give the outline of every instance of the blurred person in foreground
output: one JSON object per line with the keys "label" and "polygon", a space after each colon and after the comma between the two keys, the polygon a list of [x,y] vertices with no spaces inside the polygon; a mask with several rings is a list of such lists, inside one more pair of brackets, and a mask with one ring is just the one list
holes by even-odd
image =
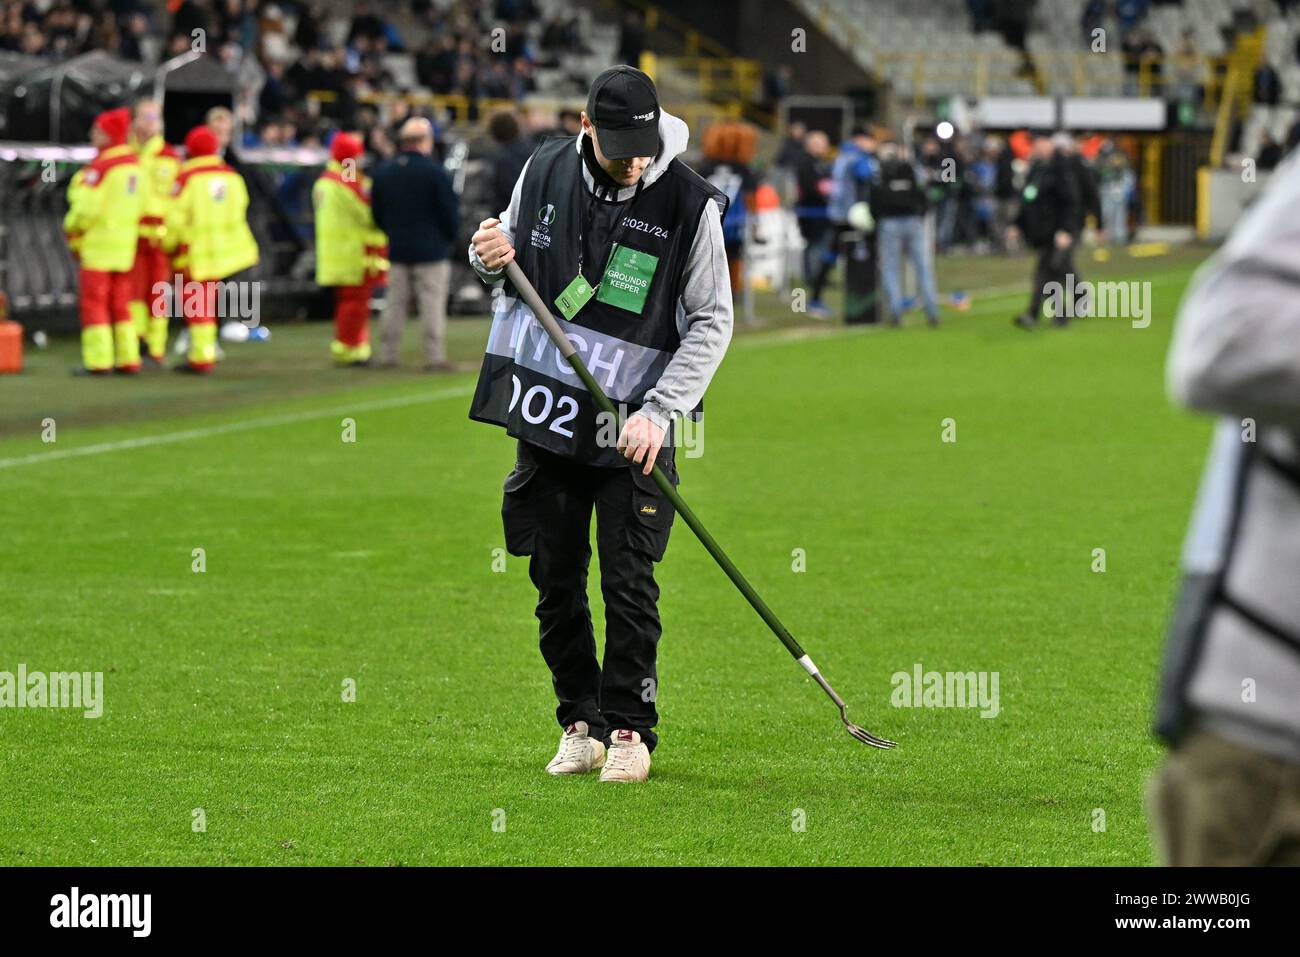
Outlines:
{"label": "blurred person in foreground", "polygon": [[[1082,205],[1076,176],[1057,153],[1051,137],[1042,131],[1034,136],[1030,157],[1031,162],[1021,194],[1021,205],[1014,224],[1008,228],[1008,245],[1014,245],[1020,235],[1037,256],[1028,309],[1012,321],[1019,327],[1028,331],[1039,327],[1048,284],[1059,283],[1064,289],[1069,275],[1075,272],[1074,255],[1077,234],[1082,218]],[[1063,314],[1053,316],[1054,325],[1067,326],[1069,317]]]}
{"label": "blurred person in foreground", "polygon": [[900,326],[903,307],[901,260],[906,255],[916,275],[928,324],[932,327],[939,326],[939,311],[931,249],[926,237],[925,220],[927,201],[917,170],[898,143],[881,144],[879,172],[870,192],[871,211],[877,225],[881,272],[889,309],[888,323]]}
{"label": "blurred person in foreground", "polygon": [[259,249],[247,222],[248,194],[243,178],[220,158],[218,136],[206,126],[197,126],[188,133],[183,144],[188,158],[182,163],[175,184],[173,201],[167,206],[163,247],[173,258],[173,266],[184,275],[185,285],[181,302],[176,304],[176,311],[184,313],[188,334],[187,362],[175,371],[202,374],[211,372],[217,360],[217,321],[222,299],[218,285],[259,262]]}
{"label": "blurred person in foreground", "polygon": [[381,367],[395,368],[399,361],[402,336],[414,295],[423,328],[424,369],[428,372],[451,371],[455,366],[447,360],[445,343],[446,313],[450,282],[450,248],[459,228],[459,199],[441,162],[434,158],[434,131],[430,120],[413,116],[404,123],[399,134],[399,154],[381,164],[374,174],[371,201],[375,224],[388,237],[389,263],[388,285],[381,327]]}
{"label": "blurred person in foreground", "polygon": [[1161,855],[1167,865],[1300,865],[1300,587],[1300,370],[1300,167],[1293,159],[1281,168],[1217,254],[1198,272],[1183,301],[1166,369],[1170,392],[1179,403],[1220,417],[1183,553],[1183,581],[1170,626],[1157,709],[1156,730],[1172,749],[1152,782],[1149,798]]}
{"label": "blurred person in foreground", "polygon": [[155,291],[160,285],[170,287],[172,283],[170,259],[162,249],[166,208],[171,199],[181,162],[180,153],[164,139],[161,104],[156,99],[146,98],[136,102],[132,109],[131,141],[141,170],[143,194],[135,266],[135,287],[130,309],[144,360],[156,367],[161,367],[165,360],[170,311],[166,293],[160,296]]}
{"label": "blurred person in foreground", "polygon": [[75,174],[68,188],[68,210],[63,224],[70,248],[78,260],[82,366],[73,371],[79,374],[137,373],[140,367],[139,341],[130,311],[134,288],[137,241],[144,191],[138,159],[127,141],[130,127],[130,111],[124,107],[99,114],[92,125],[91,142],[97,150],[97,157]]}
{"label": "blurred person in foreground", "polygon": [[365,147],[358,137],[340,131],[331,142],[331,158],[312,189],[316,247],[316,281],[319,286],[334,287],[334,338],[330,346],[332,356],[338,365],[368,365],[372,354],[368,331],[371,293],[386,269],[387,239],[374,223],[371,206],[371,178],[362,174],[360,166]]}

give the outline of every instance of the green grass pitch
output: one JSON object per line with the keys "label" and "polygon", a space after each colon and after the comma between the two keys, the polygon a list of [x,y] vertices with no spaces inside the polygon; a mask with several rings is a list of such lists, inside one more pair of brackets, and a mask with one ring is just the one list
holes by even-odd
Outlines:
{"label": "green grass pitch", "polygon": [[[525,559],[494,572],[502,481],[514,454],[504,433],[466,419],[472,373],[437,377],[328,369],[325,324],[275,326],[270,344],[234,346],[218,374],[205,382],[160,373],[137,381],[72,379],[73,342],[31,354],[24,375],[0,379],[0,670],[104,671],[106,708],[98,720],[65,709],[0,710],[0,864],[326,864],[1141,864],[1153,861],[1142,795],[1161,751],[1148,732],[1156,672],[1182,539],[1211,426],[1168,405],[1162,367],[1177,303],[1203,251],[1084,265],[1089,278],[1150,280],[1155,312],[1150,329],[1098,318],[1063,331],[1017,332],[1007,320],[1022,304],[1027,261],[951,260],[942,266],[944,288],[991,289],[941,329],[866,330],[794,321],[774,297],[760,297],[758,328],[739,333],[708,397],[703,456],[682,461],[683,494],[850,704],[853,719],[901,745],[891,753],[864,748],[844,734],[832,706],[771,635],[679,520],[661,571],[660,743],[648,785],[619,787],[543,773],[557,740],[549,678],[539,655]],[[925,670],[999,672],[1001,713],[890,706],[891,674]],[[453,355],[469,361],[482,346],[485,320],[455,323]],[[40,441],[44,418],[55,419],[57,442]],[[356,420],[356,443],[342,442],[342,419]],[[192,572],[193,549],[205,549],[206,573]],[[957,442],[940,441],[946,418],[955,420]],[[1106,572],[1092,571],[1095,548],[1106,549]],[[345,678],[356,681],[356,702],[342,701]]]}

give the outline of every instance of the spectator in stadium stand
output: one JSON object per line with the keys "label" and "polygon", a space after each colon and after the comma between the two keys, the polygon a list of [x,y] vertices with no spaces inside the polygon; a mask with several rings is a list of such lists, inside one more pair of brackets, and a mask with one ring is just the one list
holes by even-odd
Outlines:
{"label": "spectator in stadium stand", "polygon": [[449,33],[440,37],[432,39],[426,47],[416,55],[415,65],[417,77],[420,83],[435,93],[446,93],[450,91],[456,71],[458,56],[456,38]]}
{"label": "spectator in stadium stand", "polygon": [[1115,14],[1124,30],[1130,30],[1146,17],[1149,11],[1149,0],[1115,0]]}
{"label": "spectator in stadium stand", "polygon": [[219,106],[210,108],[205,116],[205,125],[216,137],[218,148],[217,155],[225,155],[230,146],[234,128],[234,114],[229,108]]}
{"label": "spectator in stadium stand", "polygon": [[122,30],[118,51],[122,58],[142,63],[144,59],[144,48],[143,41],[150,35],[149,22],[146,16],[140,12],[133,12],[127,18]]}
{"label": "spectator in stadium stand", "polygon": [[1283,158],[1283,151],[1281,145],[1276,142],[1268,131],[1264,131],[1261,136],[1260,146],[1256,161],[1256,168],[1261,171],[1270,171],[1276,168]]}
{"label": "spectator in stadium stand", "polygon": [[971,21],[972,32],[979,33],[995,29],[994,14],[994,5],[993,0],[967,0],[967,6]]}
{"label": "spectator in stadium stand", "polygon": [[1091,49],[1095,41],[1094,32],[1104,28],[1105,20],[1109,10],[1108,0],[1086,0],[1082,8],[1080,20],[1082,35],[1082,41],[1085,48]]}
{"label": "spectator in stadium stand", "polygon": [[184,0],[179,6],[174,8],[171,29],[173,41],[178,38],[183,39],[187,47],[193,42],[196,30],[201,30],[208,40],[216,39],[213,34],[214,18],[209,0]]}
{"label": "spectator in stadium stand", "polygon": [[939,326],[939,312],[931,250],[927,241],[924,218],[927,202],[917,170],[897,143],[881,144],[879,169],[870,190],[870,206],[877,224],[880,262],[889,311],[888,323],[900,326],[903,307],[901,268],[902,257],[906,254],[912,265],[920,288],[927,321],[932,328]]}
{"label": "spectator in stadium stand", "polygon": [[770,111],[777,110],[781,100],[790,94],[792,90],[792,71],[788,64],[781,64],[765,72],[763,78],[763,106]]}
{"label": "spectator in stadium stand", "polygon": [[628,9],[624,15],[621,31],[618,53],[618,62],[635,67],[639,66],[641,56],[647,46],[647,33],[643,16],[638,10]]}
{"label": "spectator in stadium stand", "polygon": [[441,163],[434,158],[434,131],[429,119],[413,116],[402,126],[398,155],[382,163],[375,173],[371,200],[376,225],[388,236],[390,269],[381,333],[381,367],[394,368],[398,364],[402,334],[414,294],[422,323],[425,372],[453,371],[445,352],[446,310],[450,279],[449,250],[459,227],[459,200]]}
{"label": "spectator in stadium stand", "polygon": [[[1126,94],[1132,96],[1143,95],[1160,97],[1163,93],[1163,63],[1164,49],[1150,31],[1140,26],[1125,33],[1121,45],[1125,58]],[[1144,89],[1142,83],[1144,74],[1149,85]]]}
{"label": "spectator in stadium stand", "polygon": [[1026,34],[1037,0],[993,0],[994,20],[1008,45],[1020,53],[1022,60],[1020,76],[1033,75],[1034,69],[1026,48]]}
{"label": "spectator in stadium stand", "polygon": [[1253,101],[1257,104],[1272,107],[1278,106],[1281,96],[1281,84],[1279,76],[1276,70],[1268,60],[1263,59],[1254,73],[1253,88]]}
{"label": "spectator in stadium stand", "polygon": [[[1067,275],[1074,273],[1074,250],[1081,205],[1076,178],[1057,154],[1050,134],[1038,131],[1033,138],[1030,166],[1021,195],[1021,206],[1014,225],[1009,228],[1009,241],[1013,241],[1016,234],[1022,235],[1026,244],[1037,253],[1028,309],[1012,321],[1019,327],[1028,330],[1039,328],[1047,284],[1058,281],[1064,288]],[[1068,316],[1058,315],[1052,318],[1057,326],[1068,324]]]}
{"label": "spectator in stadium stand", "polygon": [[492,208],[498,210],[508,208],[514,185],[533,151],[533,145],[522,136],[519,121],[515,114],[508,111],[499,111],[491,117],[488,124],[488,133],[497,148],[491,160],[492,177],[491,186]]}
{"label": "spectator in stadium stand", "polygon": [[1173,866],[1300,866],[1300,588],[1300,451],[1295,428],[1300,419],[1300,286],[1296,278],[1296,225],[1300,220],[1300,169],[1292,167],[1277,176],[1245,212],[1227,243],[1200,269],[1182,301],[1167,364],[1168,391],[1182,405],[1220,417],[1183,550],[1183,582],[1169,625],[1157,706],[1156,730],[1171,748],[1151,783],[1149,799],[1162,864]]}
{"label": "spectator in stadium stand", "polygon": [[1204,76],[1202,60],[1196,44],[1194,32],[1190,29],[1183,32],[1181,41],[1172,58],[1173,68],[1172,86],[1174,99],[1181,103],[1198,104],[1204,96],[1202,83]]}
{"label": "spectator in stadium stand", "polygon": [[352,46],[359,37],[373,42],[383,40],[386,35],[386,29],[384,21],[378,16],[371,12],[370,4],[365,0],[358,0],[353,9],[353,16],[347,37],[347,45]]}
{"label": "spectator in stadium stand", "polygon": [[831,189],[831,168],[827,160],[830,144],[826,132],[814,129],[805,134],[802,151],[795,166],[796,184],[796,214],[799,228],[805,242],[803,258],[803,279],[810,287],[807,314],[820,319],[829,318],[830,313],[821,298],[837,256],[832,244],[836,234],[828,215],[828,206]]}
{"label": "spectator in stadium stand", "polygon": [[577,137],[582,129],[580,112],[570,109],[560,110],[559,117],[559,121],[560,127],[564,134],[573,137]]}

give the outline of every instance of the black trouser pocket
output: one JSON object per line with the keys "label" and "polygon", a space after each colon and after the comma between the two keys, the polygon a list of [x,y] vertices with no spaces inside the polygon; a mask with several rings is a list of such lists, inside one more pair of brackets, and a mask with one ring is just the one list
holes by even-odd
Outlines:
{"label": "black trouser pocket", "polygon": [[537,504],[537,484],[534,480],[538,472],[538,466],[535,462],[525,461],[522,454],[504,482],[502,514],[506,546],[508,553],[515,556],[527,556],[533,553],[540,520]]}
{"label": "black trouser pocket", "polygon": [[[654,562],[661,561],[665,553],[676,509],[651,476],[642,474],[641,466],[634,463],[627,469],[632,479],[631,502],[633,520],[627,525],[629,544],[632,548],[646,555]],[[677,486],[679,478],[671,459],[658,463],[673,486]]]}

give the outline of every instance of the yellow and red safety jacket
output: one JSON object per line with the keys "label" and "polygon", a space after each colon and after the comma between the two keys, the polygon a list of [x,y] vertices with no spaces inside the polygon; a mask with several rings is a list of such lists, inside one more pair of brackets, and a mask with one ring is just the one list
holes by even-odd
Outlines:
{"label": "yellow and red safety jacket", "polygon": [[68,211],[64,220],[64,230],[70,245],[79,255],[82,268],[95,271],[126,272],[131,270],[136,256],[137,234],[144,195],[144,188],[136,155],[130,146],[124,144],[103,149],[91,163],[75,174],[68,188]]}
{"label": "yellow and red safety jacket", "polygon": [[180,154],[161,134],[157,134],[142,144],[137,144],[136,148],[145,187],[143,208],[140,220],[139,235],[156,245],[161,243],[165,227],[165,211],[172,194],[181,164]]}
{"label": "yellow and red safety jacket", "polygon": [[312,196],[315,218],[316,254],[316,282],[322,286],[356,286],[387,272],[387,236],[375,226],[370,197],[371,181],[369,177],[346,174],[342,163],[331,159],[313,187]]}
{"label": "yellow and red safety jacket", "polygon": [[162,249],[174,256],[174,262],[191,280],[202,281],[224,279],[259,262],[258,246],[247,221],[248,193],[243,178],[218,156],[204,155],[187,160],[181,165],[173,190],[173,198],[164,212],[165,226]]}

